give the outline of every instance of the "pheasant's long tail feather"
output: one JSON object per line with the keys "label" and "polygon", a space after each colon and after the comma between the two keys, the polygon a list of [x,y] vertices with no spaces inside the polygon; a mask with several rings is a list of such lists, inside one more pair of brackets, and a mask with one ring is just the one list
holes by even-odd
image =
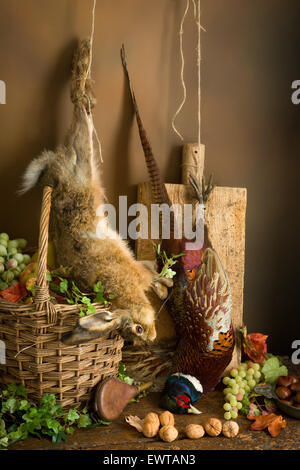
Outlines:
{"label": "pheasant's long tail feather", "polygon": [[127,66],[124,46],[123,44],[121,51],[121,57],[123,66],[130,90],[133,105],[135,113],[141,141],[145,157],[145,159],[150,179],[152,192],[153,202],[159,204],[166,203],[170,205],[170,201],[164,184],[161,177],[160,171],[157,164],[148,138],[141,119],[139,111],[134,92],[132,86]]}

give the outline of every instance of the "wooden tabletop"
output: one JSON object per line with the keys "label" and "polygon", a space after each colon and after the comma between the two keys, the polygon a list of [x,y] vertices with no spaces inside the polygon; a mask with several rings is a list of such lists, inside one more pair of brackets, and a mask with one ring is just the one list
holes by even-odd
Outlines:
{"label": "wooden tabletop", "polygon": [[68,437],[66,442],[61,442],[54,448],[49,440],[30,439],[18,443],[10,449],[15,450],[134,450],[296,450],[300,449],[300,421],[284,415],[288,426],[280,432],[279,436],[272,438],[267,431],[249,431],[251,422],[242,416],[237,419],[240,429],[239,436],[230,439],[222,436],[214,437],[205,436],[198,440],[190,440],[185,437],[183,430],[186,425],[192,423],[203,424],[208,417],[216,417],[223,420],[223,396],[221,391],[215,391],[200,399],[196,406],[202,411],[202,415],[175,415],[175,425],[179,432],[178,439],[172,443],[164,443],[158,437],[152,438],[146,438],[125,422],[125,415],[136,415],[143,419],[150,410],[159,413],[163,411],[159,406],[159,398],[160,394],[152,393],[138,402],[129,404],[118,420],[108,426],[102,426],[89,430],[76,430],[74,434]]}

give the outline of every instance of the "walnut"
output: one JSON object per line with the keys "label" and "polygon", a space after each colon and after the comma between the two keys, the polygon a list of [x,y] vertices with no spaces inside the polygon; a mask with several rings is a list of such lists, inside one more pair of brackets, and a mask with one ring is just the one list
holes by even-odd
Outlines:
{"label": "walnut", "polygon": [[185,427],[185,431],[186,435],[189,439],[198,439],[202,437],[205,433],[203,426],[195,424],[190,424]]}
{"label": "walnut", "polygon": [[239,425],[234,421],[228,421],[224,423],[222,427],[222,434],[226,437],[231,438],[237,436],[239,432]]}
{"label": "walnut", "polygon": [[211,436],[217,436],[221,433],[222,429],[222,423],[219,419],[215,418],[210,418],[204,425],[205,430],[208,435]]}
{"label": "walnut", "polygon": [[142,431],[145,437],[152,437],[156,436],[159,430],[159,425],[157,425],[157,423],[153,421],[147,421],[143,423]]}
{"label": "walnut", "polygon": [[163,426],[167,426],[169,425],[174,426],[175,422],[174,415],[168,411],[166,411],[161,414],[160,413],[159,419],[162,427]]}
{"label": "walnut", "polygon": [[164,426],[160,429],[159,434],[160,438],[165,442],[171,442],[175,441],[178,436],[178,432],[176,428],[174,426],[168,425],[169,426]]}
{"label": "walnut", "polygon": [[159,419],[158,414],[157,414],[153,412],[149,412],[144,419],[144,423],[149,422],[153,422],[159,429],[160,424],[160,420]]}

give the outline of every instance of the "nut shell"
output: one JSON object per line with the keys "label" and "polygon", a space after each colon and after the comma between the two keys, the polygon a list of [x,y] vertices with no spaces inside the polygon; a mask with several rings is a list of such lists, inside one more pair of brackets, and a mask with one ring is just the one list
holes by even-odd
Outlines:
{"label": "nut shell", "polygon": [[152,422],[156,424],[155,425],[159,427],[160,426],[160,422],[158,414],[154,413],[155,412],[151,412],[147,414],[144,419],[144,423],[148,422]]}
{"label": "nut shell", "polygon": [[230,438],[235,437],[238,435],[239,431],[239,425],[234,421],[227,421],[223,424],[222,429],[222,434],[226,437]]}
{"label": "nut shell", "polygon": [[175,419],[173,414],[168,411],[166,411],[161,414],[160,414],[159,418],[161,426],[167,426],[169,425],[174,426],[175,422]]}
{"label": "nut shell", "polygon": [[205,433],[203,426],[195,424],[190,424],[185,427],[185,432],[186,436],[190,439],[198,439],[203,437]]}
{"label": "nut shell", "polygon": [[280,376],[277,381],[277,383],[279,386],[288,387],[293,383],[293,379],[289,376]]}
{"label": "nut shell", "polygon": [[294,392],[300,392],[300,382],[296,382],[298,383],[293,383],[290,387],[290,389]]}
{"label": "nut shell", "polygon": [[142,433],[143,433],[145,437],[149,437],[150,438],[156,436],[159,430],[159,425],[157,425],[157,423],[153,421],[145,421],[142,428]]}
{"label": "nut shell", "polygon": [[289,388],[281,386],[280,386],[276,388],[276,392],[277,396],[281,399],[286,399],[290,397],[291,395],[291,390]]}
{"label": "nut shell", "polygon": [[165,442],[171,442],[175,441],[178,436],[178,432],[176,428],[174,426],[168,425],[169,426],[165,426],[160,429],[159,434],[160,438]]}
{"label": "nut shell", "polygon": [[222,423],[219,419],[215,418],[210,418],[204,425],[204,426],[206,433],[210,436],[218,436],[222,431]]}

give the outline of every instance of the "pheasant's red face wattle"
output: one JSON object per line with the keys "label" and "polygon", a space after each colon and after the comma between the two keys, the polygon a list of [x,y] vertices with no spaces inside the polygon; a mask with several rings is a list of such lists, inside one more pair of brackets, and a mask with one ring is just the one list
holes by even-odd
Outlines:
{"label": "pheasant's red face wattle", "polygon": [[182,395],[175,396],[174,398],[179,405],[180,407],[185,409],[189,408],[191,400],[189,399],[191,398],[184,394],[180,394]]}

